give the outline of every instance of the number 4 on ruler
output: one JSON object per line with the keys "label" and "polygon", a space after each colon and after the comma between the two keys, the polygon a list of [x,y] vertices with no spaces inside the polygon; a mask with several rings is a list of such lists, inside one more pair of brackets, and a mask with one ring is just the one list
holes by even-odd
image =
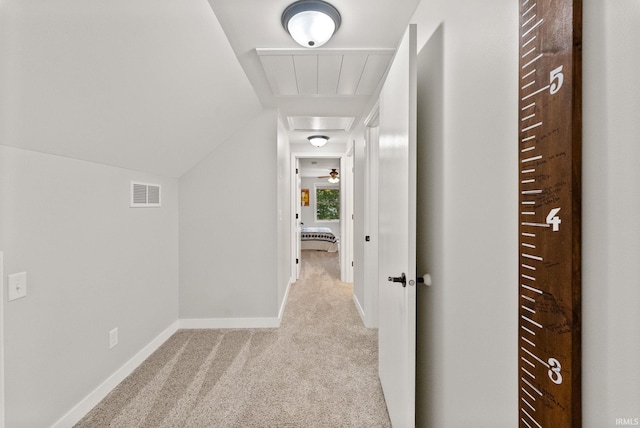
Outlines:
{"label": "number 4 on ruler", "polygon": [[561,208],[553,208],[549,213],[546,218],[546,223],[550,225],[552,225],[552,230],[555,231],[559,231],[559,225],[561,224],[561,220],[559,216],[557,215]]}

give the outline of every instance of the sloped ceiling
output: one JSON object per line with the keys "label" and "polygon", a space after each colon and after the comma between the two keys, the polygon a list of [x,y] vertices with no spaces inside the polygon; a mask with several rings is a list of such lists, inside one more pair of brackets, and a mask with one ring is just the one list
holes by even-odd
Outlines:
{"label": "sloped ceiling", "polygon": [[0,144],[57,155],[176,177],[182,175],[261,110],[261,104],[237,59],[219,23],[206,0],[43,0],[39,1],[3,0],[0,7],[0,94]]}
{"label": "sloped ceiling", "polygon": [[[343,16],[343,24],[332,40],[313,54],[301,50],[281,26],[280,17],[289,0],[0,0],[0,144],[179,178],[265,108],[277,108],[290,126],[300,118],[316,125],[331,138],[329,144],[346,145],[351,125],[364,115],[375,90],[419,0],[367,0],[331,0]],[[283,70],[297,75],[286,83],[298,85],[298,92],[288,96],[273,90]],[[292,125],[288,132],[292,143],[307,144],[306,138],[314,129],[297,129]],[[288,71],[279,55],[295,65]],[[257,52],[261,49],[267,64],[266,69]],[[342,130],[331,122],[346,123]],[[268,69],[276,72],[268,77]]]}

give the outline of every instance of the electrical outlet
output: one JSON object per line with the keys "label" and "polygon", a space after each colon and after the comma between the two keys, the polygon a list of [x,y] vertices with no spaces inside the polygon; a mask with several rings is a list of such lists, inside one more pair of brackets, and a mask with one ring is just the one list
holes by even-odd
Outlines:
{"label": "electrical outlet", "polygon": [[114,347],[118,344],[118,328],[115,328],[109,332],[109,349],[113,348]]}
{"label": "electrical outlet", "polygon": [[27,292],[27,276],[26,272],[22,272],[14,274],[8,276],[8,300],[10,301],[18,299],[26,296]]}

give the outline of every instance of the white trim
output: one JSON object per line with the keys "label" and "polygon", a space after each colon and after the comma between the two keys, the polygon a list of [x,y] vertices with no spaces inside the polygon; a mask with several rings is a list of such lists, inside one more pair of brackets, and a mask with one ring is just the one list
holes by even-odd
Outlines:
{"label": "white trim", "polygon": [[271,318],[217,318],[195,319],[183,319],[179,320],[179,329],[234,329],[257,328],[278,328],[280,325],[280,318],[275,317]]}
{"label": "white trim", "polygon": [[281,323],[281,319],[282,320],[288,299],[290,289],[292,284],[292,283],[296,281],[292,279],[294,278],[291,278],[287,286],[279,312],[278,318]]}
{"label": "white trim", "polygon": [[353,246],[354,224],[354,159],[353,155],[354,149],[353,140],[347,154],[340,159],[340,166],[341,176],[340,187],[341,191],[340,212],[341,221],[340,226],[341,233],[340,242],[340,263],[341,281],[349,283],[353,283],[354,277],[353,273],[354,269],[353,263],[354,259],[354,248]]}
{"label": "white trim", "polygon": [[291,190],[292,192],[290,201],[291,203],[291,216],[292,220],[291,241],[290,245],[292,250],[291,265],[291,275],[294,282],[299,278],[301,270],[301,250],[300,235],[301,231],[300,226],[302,221],[301,200],[301,178],[299,174],[300,163],[298,158],[291,157]]}
{"label": "white trim", "polygon": [[370,128],[379,126],[379,100],[378,98],[372,107],[364,122],[365,127]]}
{"label": "white trim", "polygon": [[[75,425],[87,414],[119,384],[128,376],[175,333],[180,329],[220,329],[243,328],[279,328],[288,299],[290,288],[294,281],[291,279],[288,284],[280,310],[278,318],[220,318],[198,319],[179,319],[173,323],[107,379],[54,424],[51,428],[63,428]],[[0,428],[4,428],[4,410],[0,415]],[[2,275],[2,252],[0,252],[0,275]],[[0,290],[3,290],[3,282],[0,276]],[[0,309],[4,299],[3,291]],[[0,317],[0,328],[3,321]],[[2,338],[2,330],[0,330],[0,338]]]}
{"label": "white trim", "polygon": [[[346,231],[343,228],[343,220],[339,221],[341,226],[340,249],[341,281],[345,282],[349,282],[346,277],[343,266],[350,265],[353,258],[353,247],[346,246],[343,244],[352,238],[346,234],[352,232],[351,228]],[[296,165],[296,160],[300,158],[336,158],[341,159],[341,165],[347,155],[343,152],[325,151],[321,152],[309,151],[295,151],[292,149],[291,155],[292,165]],[[353,200],[353,186],[346,187],[341,176],[340,186],[341,192],[341,196]],[[297,189],[296,180],[295,167],[291,167],[291,171],[293,187]],[[297,226],[294,221],[292,225],[292,246],[294,243]],[[295,219],[296,199],[292,199],[292,214]],[[342,211],[345,204],[341,203],[341,220],[352,214],[346,214]],[[292,257],[292,272],[296,272],[297,268],[295,264],[295,257]],[[352,175],[352,171],[348,171],[345,175]],[[353,272],[352,269],[348,272]]]}
{"label": "white trim", "polygon": [[161,333],[99,386],[54,424],[53,423],[52,428],[64,428],[72,426],[78,422],[121,382],[127,377],[178,330],[179,322],[175,321],[165,330]]}
{"label": "white trim", "polygon": [[[371,238],[364,247],[364,293],[366,321],[367,328],[378,328],[379,299],[379,282],[378,254],[379,250],[378,233],[379,221],[378,217],[379,207],[378,195],[379,177],[379,126],[368,127],[365,132],[366,144],[366,159],[364,187],[365,205],[364,219],[365,225],[365,234]],[[376,102],[375,111],[370,116],[374,117],[379,116],[379,106]]]}
{"label": "white trim", "polygon": [[353,293],[352,296],[354,303],[359,314],[361,318],[363,323],[366,327],[366,319],[364,311],[355,293]]}
{"label": "white trim", "polygon": [[5,387],[4,364],[4,302],[5,298],[4,281],[4,263],[3,252],[0,250],[0,428],[5,428]]}

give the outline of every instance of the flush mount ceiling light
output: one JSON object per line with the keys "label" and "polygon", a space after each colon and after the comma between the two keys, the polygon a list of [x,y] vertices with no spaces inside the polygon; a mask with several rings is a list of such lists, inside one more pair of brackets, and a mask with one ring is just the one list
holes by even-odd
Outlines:
{"label": "flush mount ceiling light", "polygon": [[308,139],[311,144],[316,147],[321,147],[325,145],[328,141],[329,137],[321,135],[312,135],[314,136],[309,136]]}
{"label": "flush mount ceiling light", "polygon": [[297,43],[304,47],[314,48],[324,45],[340,27],[341,22],[341,18],[340,14],[336,8],[327,2],[320,0],[300,0],[287,7],[283,13],[281,18],[283,26]]}

